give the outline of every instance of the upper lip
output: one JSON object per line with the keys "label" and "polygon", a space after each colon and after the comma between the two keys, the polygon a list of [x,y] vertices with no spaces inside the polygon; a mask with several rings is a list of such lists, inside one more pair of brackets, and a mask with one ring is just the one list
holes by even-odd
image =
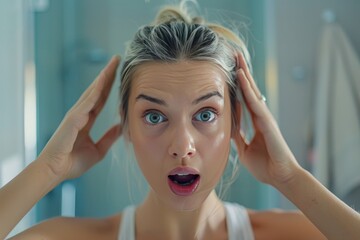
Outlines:
{"label": "upper lip", "polygon": [[199,175],[199,173],[196,169],[188,167],[178,167],[170,171],[169,175],[189,175],[187,174]]}

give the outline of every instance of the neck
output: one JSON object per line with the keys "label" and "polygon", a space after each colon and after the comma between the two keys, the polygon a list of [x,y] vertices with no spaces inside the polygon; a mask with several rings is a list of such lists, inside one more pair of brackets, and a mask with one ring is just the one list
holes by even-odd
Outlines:
{"label": "neck", "polygon": [[159,203],[151,190],[144,202],[139,207],[136,212],[136,232],[137,236],[143,233],[153,236],[158,239],[206,239],[205,236],[211,234],[218,234],[226,231],[225,211],[222,203],[213,190],[199,208],[191,211],[180,211],[169,207],[164,204]]}

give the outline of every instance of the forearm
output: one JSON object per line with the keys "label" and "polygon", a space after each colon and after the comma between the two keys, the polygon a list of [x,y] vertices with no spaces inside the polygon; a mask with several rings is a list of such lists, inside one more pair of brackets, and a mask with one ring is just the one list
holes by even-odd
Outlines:
{"label": "forearm", "polygon": [[43,162],[37,160],[32,163],[16,177],[1,189],[0,190],[0,239],[4,239],[15,226],[38,201],[58,184],[60,181]]}
{"label": "forearm", "polygon": [[315,226],[329,239],[360,239],[360,215],[335,196],[310,174],[305,170],[302,169],[297,171],[296,176],[286,184],[279,184],[275,187],[279,190],[302,211]]}

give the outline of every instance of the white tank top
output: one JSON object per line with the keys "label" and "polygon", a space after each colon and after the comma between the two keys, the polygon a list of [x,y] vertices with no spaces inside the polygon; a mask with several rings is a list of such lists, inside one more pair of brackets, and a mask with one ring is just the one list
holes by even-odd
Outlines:
{"label": "white tank top", "polygon": [[[226,213],[227,229],[229,238],[229,240],[235,240],[239,239],[244,240],[255,240],[249,217],[247,211],[243,206],[233,203],[224,202],[225,209]],[[123,212],[120,229],[119,228],[119,233],[118,240],[135,240],[135,206],[128,206]]]}

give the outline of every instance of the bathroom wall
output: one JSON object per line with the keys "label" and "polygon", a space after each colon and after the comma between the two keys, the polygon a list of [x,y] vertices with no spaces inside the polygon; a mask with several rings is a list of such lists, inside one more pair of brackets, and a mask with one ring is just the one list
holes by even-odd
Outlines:
{"label": "bathroom wall", "polygon": [[[112,54],[124,54],[126,42],[130,40],[138,27],[151,21],[161,5],[170,1],[125,1],[65,0],[63,1],[50,1],[47,9],[35,12],[37,77],[38,99],[38,152],[42,149],[66,112],[98,73]],[[80,216],[102,216],[111,214],[122,209],[129,204],[138,204],[146,193],[146,185],[139,171],[133,161],[127,159],[125,147],[121,139],[104,160],[79,179],[67,182],[76,188],[75,215]],[[245,22],[246,27],[239,27],[246,37],[253,58],[254,72],[261,88],[265,94],[264,69],[265,62],[264,55],[264,6],[263,1],[228,1],[199,1],[200,11],[212,20],[220,22],[229,21],[238,26]],[[229,201],[235,201],[252,208],[265,208],[277,206],[278,198],[277,194],[269,187],[259,183],[247,172],[245,168],[241,167],[239,178],[230,189],[228,197]],[[99,118],[92,133],[93,139],[98,139],[107,128],[118,120],[118,89],[119,81],[112,90],[109,101]],[[61,214],[61,200],[64,184],[48,194],[38,205],[38,220]],[[135,174],[129,173],[127,164],[132,162]]]}
{"label": "bathroom wall", "polygon": [[[360,21],[360,15],[357,13],[360,8],[360,2],[356,0],[337,1],[333,0],[329,1],[321,0],[305,0],[301,1],[291,0],[269,0],[266,9],[270,11],[271,28],[274,36],[271,43],[268,47],[267,51],[274,50],[273,54],[273,59],[276,63],[277,81],[277,111],[279,124],[284,136],[299,162],[305,167],[311,170],[311,165],[308,148],[311,143],[311,127],[313,122],[314,98],[316,94],[315,87],[317,72],[317,61],[319,46],[319,41],[324,25],[328,23],[324,22],[323,13],[328,10],[334,13],[336,20],[343,28],[355,48],[358,55],[360,54],[360,33],[358,25]],[[286,200],[282,198],[281,206],[292,208],[293,206]],[[358,203],[360,202],[360,194],[356,198]]]}

